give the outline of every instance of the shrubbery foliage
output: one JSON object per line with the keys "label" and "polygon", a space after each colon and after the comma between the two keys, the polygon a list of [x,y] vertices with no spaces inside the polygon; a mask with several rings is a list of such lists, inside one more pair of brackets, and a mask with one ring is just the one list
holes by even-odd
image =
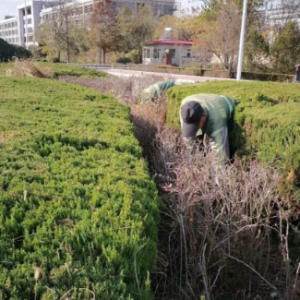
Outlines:
{"label": "shrubbery foliage", "polygon": [[28,58],[32,56],[31,52],[20,46],[10,44],[0,38],[0,60],[1,62],[5,62],[9,60],[12,60],[13,57],[22,58]]}
{"label": "shrubbery foliage", "polygon": [[[289,174],[295,174],[285,181],[285,189],[295,188],[296,185],[300,174],[300,156],[299,152],[300,136],[300,125],[299,121],[300,107],[300,85],[284,83],[260,82],[244,82],[222,81],[210,82],[185,86],[178,86],[169,91],[168,112],[167,120],[168,124],[180,130],[179,117],[179,109],[181,101],[187,96],[194,94],[203,93],[223,94],[231,97],[241,102],[235,110],[235,130],[232,135],[231,140],[231,145],[234,150],[249,157],[254,156],[263,162],[276,167],[286,180]],[[300,200],[300,194],[295,197]]]}
{"label": "shrubbery foliage", "polygon": [[57,63],[52,63],[38,62],[38,67],[43,71],[44,68],[50,68],[53,72],[52,76],[53,78],[57,78],[61,76],[65,76],[84,77],[105,77],[106,73],[96,70],[69,64]]}
{"label": "shrubbery foliage", "polygon": [[0,187],[0,299],[18,300],[23,299],[59,299],[69,291],[68,299],[93,299],[93,291],[98,299],[149,299],[149,281],[146,274],[154,267],[156,260],[157,227],[159,215],[159,202],[155,185],[149,177],[147,167],[138,143],[134,137],[128,109],[109,96],[103,96],[90,89],[45,79],[23,78],[0,78],[0,113]]}

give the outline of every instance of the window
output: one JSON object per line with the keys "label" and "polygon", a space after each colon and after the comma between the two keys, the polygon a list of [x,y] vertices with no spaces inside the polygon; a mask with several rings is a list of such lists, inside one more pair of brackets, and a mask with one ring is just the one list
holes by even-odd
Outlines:
{"label": "window", "polygon": [[190,58],[191,56],[191,49],[187,49],[187,57]]}
{"label": "window", "polygon": [[170,49],[169,52],[172,56],[172,59],[175,59],[176,51],[175,49]]}
{"label": "window", "polygon": [[144,49],[144,58],[150,58],[150,49]]}
{"label": "window", "polygon": [[155,59],[159,59],[160,57],[161,49],[154,49],[153,58]]}

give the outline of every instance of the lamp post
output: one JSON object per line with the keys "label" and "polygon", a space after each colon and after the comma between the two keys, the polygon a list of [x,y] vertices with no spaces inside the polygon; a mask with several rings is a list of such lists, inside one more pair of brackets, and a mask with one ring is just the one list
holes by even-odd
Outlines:
{"label": "lamp post", "polygon": [[243,56],[244,44],[246,27],[247,11],[247,4],[248,0],[244,0],[243,8],[243,12],[241,30],[240,41],[239,50],[238,65],[237,72],[237,76],[236,80],[238,81],[241,80],[242,66],[243,60]]}
{"label": "lamp post", "polygon": [[25,44],[25,48],[28,49],[28,20],[27,9],[27,5],[26,0],[25,1],[25,12],[26,26],[25,25],[26,31],[25,37],[26,41]]}

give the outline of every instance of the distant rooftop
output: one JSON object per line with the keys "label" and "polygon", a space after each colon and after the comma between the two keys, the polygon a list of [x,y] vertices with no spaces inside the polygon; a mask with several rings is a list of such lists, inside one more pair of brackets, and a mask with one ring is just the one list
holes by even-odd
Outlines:
{"label": "distant rooftop", "polygon": [[194,43],[190,41],[186,41],[174,39],[169,39],[171,40],[165,39],[167,40],[155,40],[144,43],[147,45],[182,45],[193,46],[194,44]]}

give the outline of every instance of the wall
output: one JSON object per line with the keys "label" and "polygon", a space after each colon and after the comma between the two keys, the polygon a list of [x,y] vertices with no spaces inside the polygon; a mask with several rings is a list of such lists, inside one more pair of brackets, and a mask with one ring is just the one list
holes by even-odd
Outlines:
{"label": "wall", "polygon": [[[162,64],[163,56],[166,50],[169,49],[175,49],[175,56],[172,60],[172,65],[178,65],[178,67],[181,63],[181,58],[186,57],[187,57],[187,50],[191,48],[191,46],[181,45],[155,45],[153,46],[145,46],[144,49],[151,49],[150,50],[150,58],[145,58],[145,50],[144,51],[144,55],[143,62],[145,65],[150,64]],[[153,57],[154,53],[154,49],[160,49],[160,58],[156,59]]]}

